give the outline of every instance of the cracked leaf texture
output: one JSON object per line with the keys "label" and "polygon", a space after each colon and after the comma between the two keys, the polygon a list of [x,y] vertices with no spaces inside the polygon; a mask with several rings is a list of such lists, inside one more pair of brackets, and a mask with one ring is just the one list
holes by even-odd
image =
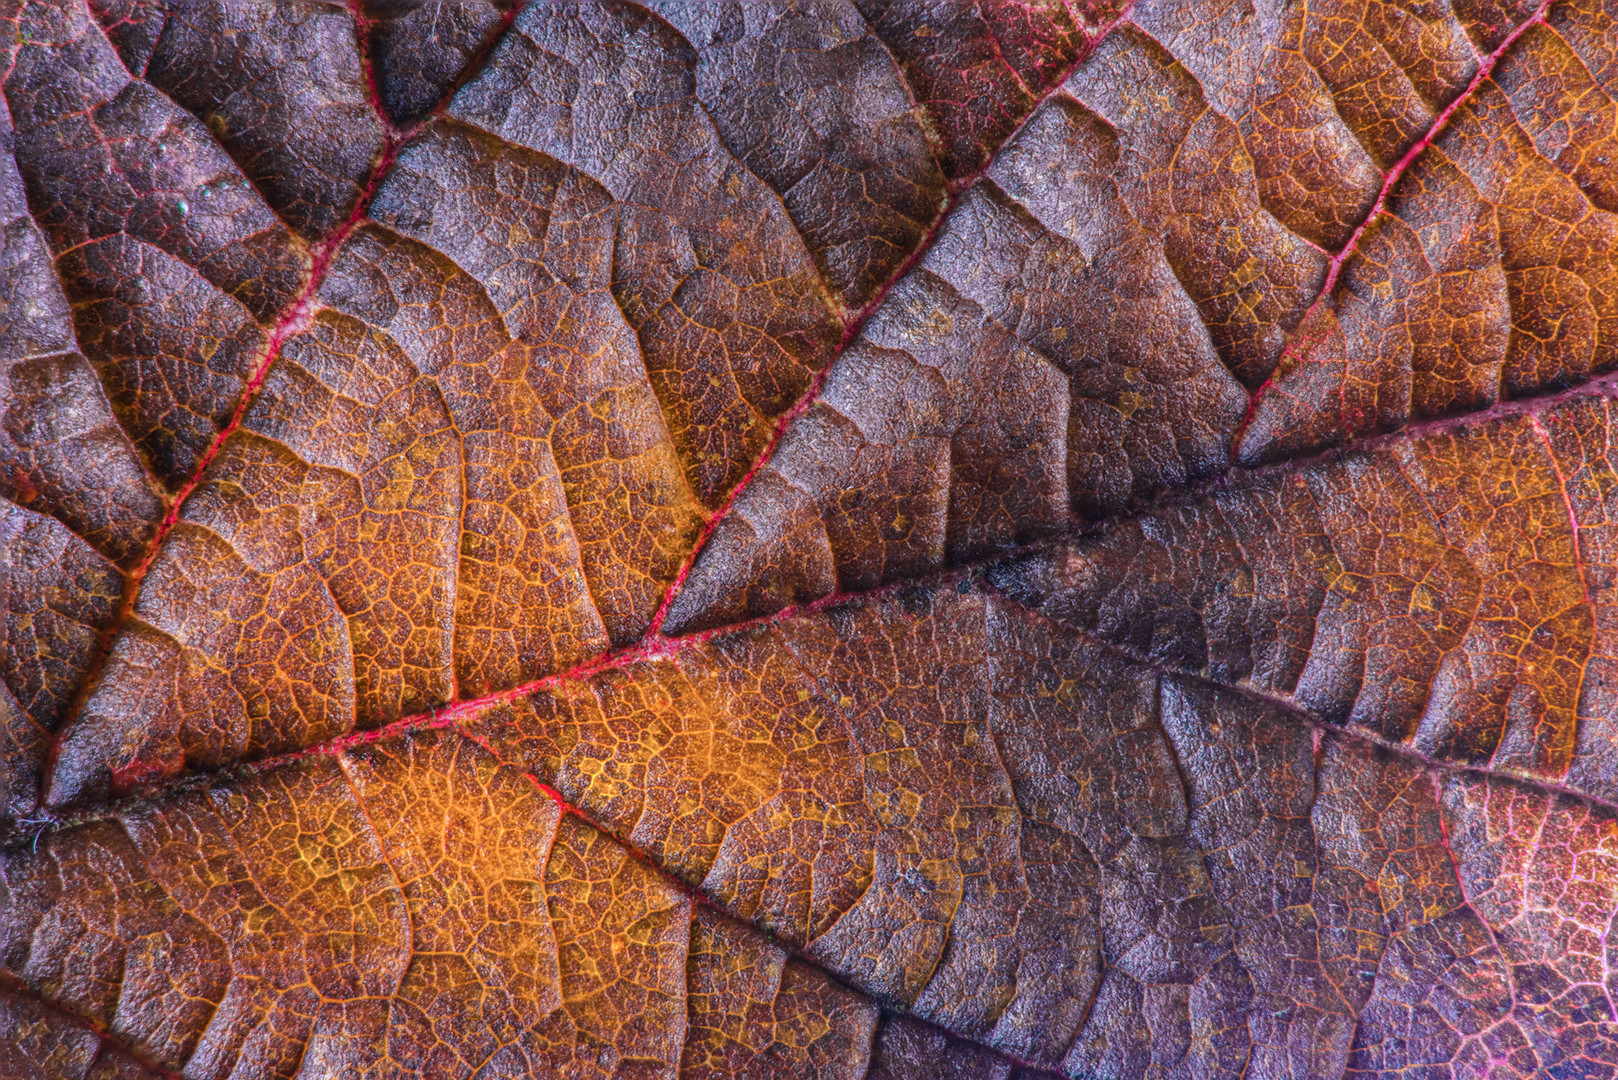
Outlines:
{"label": "cracked leaf texture", "polygon": [[1618,130],[1618,6],[1610,0],[713,0],[0,0],[0,1077],[5,1080],[828,1079],[1618,1078]]}

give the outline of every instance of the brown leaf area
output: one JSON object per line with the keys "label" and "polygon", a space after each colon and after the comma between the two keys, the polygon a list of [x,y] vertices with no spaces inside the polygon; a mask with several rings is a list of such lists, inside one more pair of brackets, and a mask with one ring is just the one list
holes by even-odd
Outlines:
{"label": "brown leaf area", "polygon": [[1613,380],[1618,9],[1599,0],[1283,3],[839,0],[754,3],[3,0],[0,19],[0,1078],[790,1078],[1618,1077],[1618,421]]}

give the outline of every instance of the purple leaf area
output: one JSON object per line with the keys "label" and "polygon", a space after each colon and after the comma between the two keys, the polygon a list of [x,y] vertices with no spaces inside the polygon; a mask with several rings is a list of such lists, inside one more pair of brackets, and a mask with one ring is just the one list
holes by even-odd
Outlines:
{"label": "purple leaf area", "polygon": [[1340,0],[1255,9],[1200,0],[682,2],[0,0],[0,1076],[6,1080],[645,1079],[1618,1078],[1618,59],[1618,7],[1595,0],[1463,0],[1440,6]]}

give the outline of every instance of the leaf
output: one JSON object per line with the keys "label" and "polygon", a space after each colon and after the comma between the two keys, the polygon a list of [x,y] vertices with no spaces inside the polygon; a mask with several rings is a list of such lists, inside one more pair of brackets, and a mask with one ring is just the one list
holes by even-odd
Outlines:
{"label": "leaf", "polygon": [[1614,12],[1596,3],[1318,4],[1255,11],[1176,0],[1105,4],[267,3],[15,0],[3,6],[0,311],[0,608],[0,1074],[10,1077],[593,1076],[1603,1076],[1618,1070],[1618,730],[1610,304]]}

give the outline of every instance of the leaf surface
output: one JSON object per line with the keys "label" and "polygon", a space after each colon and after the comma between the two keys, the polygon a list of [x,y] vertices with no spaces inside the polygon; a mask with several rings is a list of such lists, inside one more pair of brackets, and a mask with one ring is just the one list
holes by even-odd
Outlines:
{"label": "leaf surface", "polygon": [[835,2],[796,4],[18,1],[4,4],[0,267],[0,1074],[22,1077],[1137,1077],[1606,1076],[1618,1073],[1618,727],[1610,319],[1614,16],[1601,2],[1287,5]]}

